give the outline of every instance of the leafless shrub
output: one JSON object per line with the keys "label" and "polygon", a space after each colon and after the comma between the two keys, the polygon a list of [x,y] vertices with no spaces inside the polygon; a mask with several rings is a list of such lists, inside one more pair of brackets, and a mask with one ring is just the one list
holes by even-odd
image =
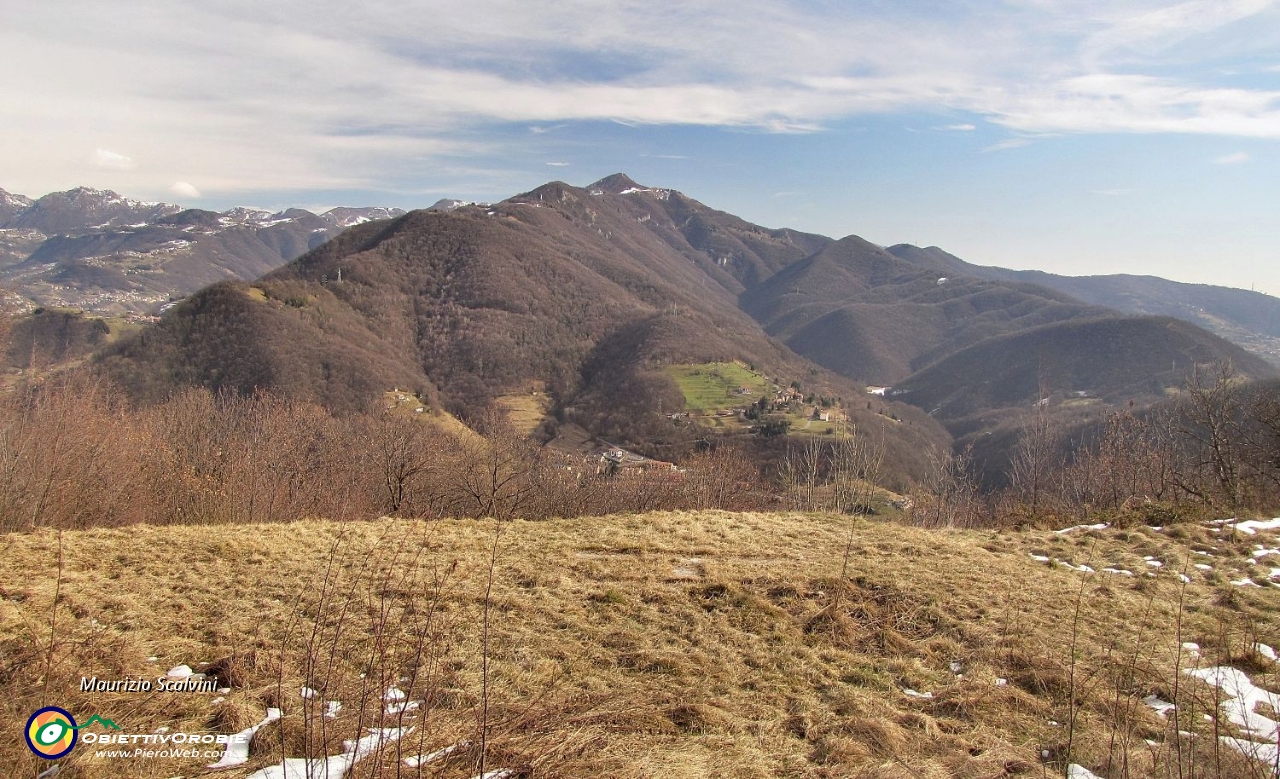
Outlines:
{"label": "leafless shrub", "polygon": [[974,469],[970,447],[958,453],[936,450],[930,453],[930,467],[927,477],[914,501],[909,514],[912,523],[926,527],[976,527],[982,523],[982,502]]}
{"label": "leafless shrub", "polygon": [[132,425],[124,408],[99,378],[90,373],[72,372],[53,376],[39,384],[21,386],[0,403],[0,530],[24,530],[44,526],[71,529],[94,524],[119,524],[144,519],[147,495],[143,454],[149,442],[144,432]]}

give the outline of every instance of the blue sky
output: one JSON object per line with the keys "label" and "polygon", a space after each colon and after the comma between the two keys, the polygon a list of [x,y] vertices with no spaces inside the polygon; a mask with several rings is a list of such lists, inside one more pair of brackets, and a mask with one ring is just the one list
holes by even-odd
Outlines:
{"label": "blue sky", "polygon": [[1280,4],[1271,0],[1184,1],[1018,0],[985,3],[796,1],[683,2],[673,9],[649,2],[361,2],[319,7],[311,2],[0,2],[0,188],[33,196],[82,184],[204,208],[359,205],[424,206],[443,196],[494,201],[556,178],[580,185],[619,170],[646,184],[670,187],[756,222],[876,241],[938,245],[972,262],[1072,273],[1131,272],[1280,292]]}

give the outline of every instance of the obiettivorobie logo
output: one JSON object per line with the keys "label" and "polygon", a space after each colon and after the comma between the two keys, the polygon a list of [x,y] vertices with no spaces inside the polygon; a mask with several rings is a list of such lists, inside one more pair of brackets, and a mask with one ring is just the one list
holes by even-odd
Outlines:
{"label": "obiettivorobie logo", "polygon": [[68,754],[79,743],[118,748],[95,751],[97,758],[195,758],[221,760],[232,745],[244,745],[245,750],[254,731],[245,731],[235,734],[168,732],[168,728],[161,728],[152,733],[87,732],[81,737],[79,732],[96,723],[108,730],[122,731],[121,727],[111,720],[97,715],[90,716],[84,724],[78,724],[69,712],[59,707],[51,706],[39,709],[30,716],[24,732],[26,743],[33,753],[48,760],[60,759]]}
{"label": "obiettivorobie logo", "polygon": [[79,730],[96,723],[100,724],[109,729],[120,730],[120,726],[108,719],[93,714],[83,725],[78,725],[72,715],[62,708],[51,706],[40,709],[33,713],[29,719],[24,733],[27,745],[36,755],[49,760],[61,758],[70,752],[77,742]]}

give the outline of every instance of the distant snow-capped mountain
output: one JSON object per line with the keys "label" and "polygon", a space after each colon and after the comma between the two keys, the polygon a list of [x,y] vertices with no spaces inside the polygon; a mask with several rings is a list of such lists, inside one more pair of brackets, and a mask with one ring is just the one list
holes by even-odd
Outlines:
{"label": "distant snow-capped mountain", "polygon": [[454,199],[446,199],[439,200],[426,209],[430,211],[450,212],[463,207],[474,205],[486,206],[490,204]]}
{"label": "distant snow-capped mountain", "polygon": [[36,200],[9,220],[5,227],[34,229],[49,235],[64,233],[80,230],[149,223],[182,210],[180,206],[164,203],[139,201],[123,197],[112,191],[82,187],[67,191],[51,193]]}
{"label": "distant snow-capped mountain", "polygon": [[402,216],[405,210],[385,207],[335,208],[321,214],[294,208],[277,212],[245,207],[216,212],[126,198],[113,191],[82,187],[34,199],[0,190],[0,281],[32,305],[78,307],[98,315],[133,315],[153,312],[172,298],[184,295],[210,283],[229,278],[256,278],[333,237],[347,227]]}
{"label": "distant snow-capped mountain", "polygon": [[328,223],[337,227],[348,227],[372,221],[392,219],[407,213],[402,209],[381,207],[352,208],[346,207],[337,207],[324,212],[321,216]]}
{"label": "distant snow-capped mountain", "polygon": [[0,188],[0,225],[3,225],[17,215],[29,208],[34,203],[31,199],[21,195],[12,194]]}

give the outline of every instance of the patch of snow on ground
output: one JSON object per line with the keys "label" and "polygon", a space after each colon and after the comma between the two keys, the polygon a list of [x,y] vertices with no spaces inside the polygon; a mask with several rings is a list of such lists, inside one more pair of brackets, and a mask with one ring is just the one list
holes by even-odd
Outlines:
{"label": "patch of snow on ground", "polygon": [[1280,760],[1280,750],[1277,749],[1277,745],[1272,743],[1262,743],[1230,737],[1222,736],[1220,742],[1258,761],[1271,766],[1277,765]]}
{"label": "patch of snow on ground", "polygon": [[1280,723],[1256,712],[1255,708],[1264,703],[1274,711],[1280,711],[1280,696],[1254,685],[1246,673],[1235,668],[1220,666],[1184,672],[1219,689],[1227,698],[1220,704],[1229,721],[1243,732],[1247,738],[1221,737],[1223,743],[1251,757],[1274,765],[1278,754],[1276,739],[1280,733]]}
{"label": "patch of snow on ground", "polygon": [[1275,649],[1266,644],[1258,643],[1254,647],[1256,652],[1274,663],[1279,659]]}
{"label": "patch of snow on ground", "polygon": [[1255,535],[1258,531],[1265,530],[1273,530],[1280,529],[1280,517],[1268,520],[1254,520],[1238,521],[1234,519],[1215,521],[1208,524],[1216,524],[1226,526],[1230,526],[1235,530],[1248,535]]}
{"label": "patch of snow on ground", "polygon": [[406,701],[408,702],[393,703],[388,705],[385,710],[385,713],[390,716],[398,715],[405,712],[417,710],[420,706],[419,701]]}
{"label": "patch of snow on ground", "polygon": [[1133,572],[1128,570],[1111,567],[1108,567],[1101,570],[1104,573],[1128,576],[1133,576]]}
{"label": "patch of snow on ground", "polygon": [[309,700],[318,697],[318,692],[310,687],[304,686],[300,688],[300,697]]}
{"label": "patch of snow on ground", "polygon": [[456,752],[470,748],[472,742],[464,740],[454,744],[435,751],[424,756],[411,756],[404,759],[403,762],[407,767],[414,768],[434,762],[447,757]]}
{"label": "patch of snow on ground", "polygon": [[218,762],[207,766],[210,770],[220,770],[242,765],[248,761],[250,741],[254,734],[261,728],[279,719],[283,714],[279,708],[267,708],[265,718],[257,724],[236,734],[236,738],[226,744],[224,753]]}
{"label": "patch of snow on ground", "polygon": [[166,675],[169,678],[177,679],[190,677],[193,673],[192,669],[187,664],[182,664],[169,669]]}
{"label": "patch of snow on ground", "polygon": [[327,758],[287,758],[280,764],[266,767],[250,775],[245,779],[342,779],[356,763],[410,733],[414,727],[403,728],[371,729],[369,735],[362,737],[357,741],[344,741],[344,752]]}
{"label": "patch of snow on ground", "polygon": [[1191,579],[1184,574],[1180,573],[1178,575],[1181,582],[1188,584],[1191,583]]}
{"label": "patch of snow on ground", "polygon": [[1044,563],[1049,562],[1050,558],[1047,556],[1032,554],[1029,555],[1035,561]]}
{"label": "patch of snow on ground", "polygon": [[327,702],[326,709],[324,716],[327,719],[335,719],[342,707],[341,701],[332,700]]}
{"label": "patch of snow on ground", "polygon": [[1109,527],[1109,524],[1105,523],[1097,523],[1099,524],[1087,525],[1079,525],[1053,531],[1056,534],[1064,534],[1079,530],[1103,530]]}
{"label": "patch of snow on ground", "polygon": [[1075,764],[1069,764],[1067,771],[1067,779],[1100,779],[1098,776],[1082,766]]}
{"label": "patch of snow on ground", "polygon": [[1090,566],[1086,565],[1075,566],[1068,562],[1064,561],[1058,561],[1058,565],[1069,570],[1088,573],[1094,573],[1095,571]]}
{"label": "patch of snow on ground", "polygon": [[903,692],[909,697],[924,699],[932,699],[934,696],[932,692],[928,692],[922,693],[909,688],[904,688]]}
{"label": "patch of snow on ground", "polygon": [[1183,649],[1195,656],[1200,656],[1200,648],[1198,644],[1193,642],[1185,642],[1181,645]]}
{"label": "patch of snow on ground", "polygon": [[1164,700],[1160,698],[1156,695],[1152,694],[1143,699],[1143,703],[1154,710],[1159,716],[1167,718],[1168,714],[1176,708],[1175,704]]}
{"label": "patch of snow on ground", "polygon": [[1193,565],[1197,569],[1204,571],[1212,571],[1213,567],[1207,564],[1201,563],[1197,563]]}
{"label": "patch of snow on ground", "polygon": [[1254,582],[1250,578],[1246,578],[1239,580],[1233,580],[1229,582],[1235,586],[1239,586],[1243,587],[1248,586],[1258,587],[1261,586]]}

